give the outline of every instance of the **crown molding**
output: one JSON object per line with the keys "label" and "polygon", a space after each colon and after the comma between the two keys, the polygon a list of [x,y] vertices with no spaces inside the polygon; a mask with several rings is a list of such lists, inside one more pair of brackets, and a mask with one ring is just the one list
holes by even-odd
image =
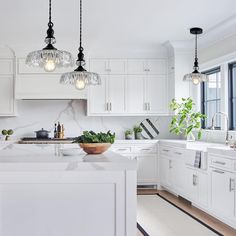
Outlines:
{"label": "crown molding", "polygon": [[[204,49],[209,47],[225,39],[230,37],[235,34],[236,34],[236,14],[234,14],[223,21],[217,24],[204,32],[204,34],[199,37],[199,47],[200,49]],[[193,41],[193,40],[194,39],[190,40]]]}

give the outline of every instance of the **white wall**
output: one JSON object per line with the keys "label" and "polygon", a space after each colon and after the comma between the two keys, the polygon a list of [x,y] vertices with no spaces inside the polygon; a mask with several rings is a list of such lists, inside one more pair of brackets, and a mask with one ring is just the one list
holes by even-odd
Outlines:
{"label": "white wall", "polygon": [[[110,130],[116,133],[117,139],[124,139],[124,131],[129,128],[131,128],[135,125],[138,124],[147,117],[90,117],[86,116],[86,100],[23,100],[17,102],[19,117],[0,118],[0,130],[5,129],[14,129],[16,139],[17,137],[34,137],[35,135],[34,131],[43,128],[52,131],[51,135],[53,135],[54,122],[61,121],[65,126],[65,135],[68,137],[74,137],[80,135],[83,130],[106,131]],[[153,118],[149,118],[157,122],[160,133],[159,138],[175,138],[169,133],[168,128],[170,121],[170,117],[155,117]]]}

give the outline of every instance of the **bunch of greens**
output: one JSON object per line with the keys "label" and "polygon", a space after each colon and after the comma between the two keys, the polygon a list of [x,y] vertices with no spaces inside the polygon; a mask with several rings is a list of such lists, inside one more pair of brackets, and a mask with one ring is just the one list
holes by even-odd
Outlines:
{"label": "bunch of greens", "polygon": [[134,133],[138,133],[142,132],[142,127],[140,126],[134,126],[133,131],[134,129]]}
{"label": "bunch of greens", "polygon": [[125,131],[125,135],[132,135],[133,134],[133,130],[131,129],[129,129]]}
{"label": "bunch of greens", "polygon": [[112,134],[109,130],[107,133],[99,132],[101,133],[96,133],[92,131],[84,131],[82,136],[77,137],[74,141],[74,143],[109,143],[113,144],[115,140],[115,133]]}
{"label": "bunch of greens", "polygon": [[182,98],[182,102],[178,103],[175,99],[173,99],[170,105],[171,111],[172,109],[175,113],[175,114],[172,118],[172,120],[170,126],[170,132],[175,134],[178,135],[184,134],[185,137],[192,133],[193,130],[196,130],[198,133],[198,139],[200,139],[202,134],[201,123],[202,120],[206,118],[206,116],[205,115],[200,113],[201,112],[196,112],[193,110],[194,104],[192,99],[190,98],[184,99],[186,98]]}
{"label": "bunch of greens", "polygon": [[14,133],[12,129],[7,130],[5,129],[3,130],[2,131],[2,135],[9,135],[9,136],[13,134]]}

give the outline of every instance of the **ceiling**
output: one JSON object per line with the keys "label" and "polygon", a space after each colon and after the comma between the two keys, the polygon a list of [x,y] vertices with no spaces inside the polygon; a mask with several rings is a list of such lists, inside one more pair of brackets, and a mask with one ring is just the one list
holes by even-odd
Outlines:
{"label": "ceiling", "polygon": [[[153,47],[168,40],[185,40],[190,39],[189,28],[195,26],[200,26],[206,31],[210,30],[216,25],[230,17],[236,13],[236,7],[235,0],[151,0],[83,0],[84,19],[84,40],[87,46],[91,48],[126,48],[130,47],[137,48]],[[48,0],[9,0],[5,1],[1,0],[0,17],[0,43],[17,44],[38,44],[43,45],[47,24],[48,14]],[[77,43],[78,39],[79,0],[52,0],[53,6],[53,18],[55,33],[58,43],[70,42],[72,44]]]}

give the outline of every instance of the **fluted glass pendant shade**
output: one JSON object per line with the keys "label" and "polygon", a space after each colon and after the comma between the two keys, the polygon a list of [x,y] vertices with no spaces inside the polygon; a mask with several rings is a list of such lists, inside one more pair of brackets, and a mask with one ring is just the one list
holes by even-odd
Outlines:
{"label": "fluted glass pendant shade", "polygon": [[34,51],[29,53],[26,58],[26,64],[30,66],[36,67],[40,67],[44,68],[45,71],[50,72],[54,71],[57,67],[65,67],[72,66],[73,64],[73,58],[70,52],[58,50],[52,45],[56,43],[56,40],[54,36],[53,24],[51,20],[51,0],[49,0],[49,21],[48,26],[47,35],[45,39],[45,44],[46,42],[47,46],[41,50]]}
{"label": "fluted glass pendant shade", "polygon": [[87,85],[99,85],[101,84],[101,80],[99,75],[96,73],[86,71],[84,68],[85,63],[82,44],[82,0],[80,0],[80,44],[77,62],[76,63],[78,67],[78,68],[71,72],[66,73],[62,74],[60,81],[60,83],[65,84],[69,84],[74,86],[78,89],[80,90],[84,89]]}
{"label": "fluted glass pendant shade", "polygon": [[193,72],[188,74],[184,75],[183,80],[186,81],[191,81],[194,85],[198,85],[200,83],[209,81],[208,80],[208,76],[205,74],[199,72],[198,58],[197,53],[197,37],[200,33],[201,35],[203,31],[201,28],[191,28],[190,31],[190,33],[195,35],[195,59],[193,68],[194,70]]}

